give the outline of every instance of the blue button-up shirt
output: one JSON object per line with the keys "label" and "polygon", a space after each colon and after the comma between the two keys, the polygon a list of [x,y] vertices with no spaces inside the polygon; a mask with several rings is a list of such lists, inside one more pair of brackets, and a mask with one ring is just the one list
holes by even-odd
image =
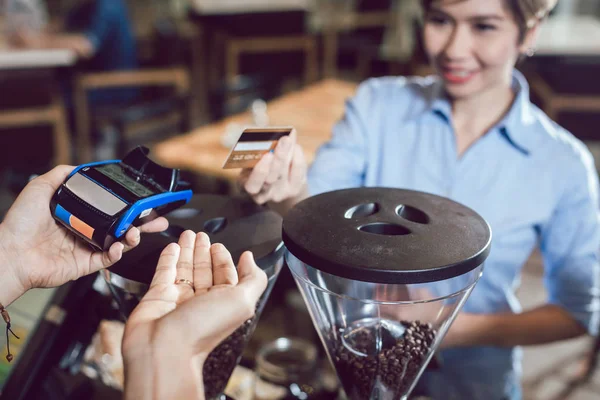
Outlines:
{"label": "blue button-up shirt", "polygon": [[[485,314],[522,311],[514,292],[519,284],[521,270],[533,249],[538,245],[543,255],[545,267],[544,281],[549,294],[549,303],[562,306],[593,335],[599,328],[600,290],[598,180],[592,156],[581,142],[551,120],[530,102],[527,81],[515,70],[512,84],[517,95],[511,108],[504,118],[458,157],[449,101],[444,97],[442,83],[436,78],[380,78],[368,80],[360,86],[355,96],[348,101],[343,119],[335,126],[331,140],[320,149],[309,172],[309,192],[315,194],[338,189],[365,186],[395,187],[424,191],[447,197],[471,207],[489,222],[493,233],[491,254],[485,263],[483,275],[463,308],[464,312]],[[442,351],[443,365],[440,371],[426,373],[423,379],[428,392],[435,399],[499,400],[520,398],[520,352],[516,348],[474,347]]]}

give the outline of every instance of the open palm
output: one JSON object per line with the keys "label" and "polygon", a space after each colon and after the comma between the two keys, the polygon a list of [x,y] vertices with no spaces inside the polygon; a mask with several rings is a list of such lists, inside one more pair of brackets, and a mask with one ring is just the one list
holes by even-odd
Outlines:
{"label": "open palm", "polygon": [[149,348],[157,349],[157,344],[163,343],[171,354],[176,348],[184,351],[183,356],[193,357],[199,355],[206,355],[233,331],[254,314],[256,302],[266,287],[267,281],[266,275],[255,263],[251,253],[247,252],[241,255],[237,270],[229,252],[222,244],[212,244],[205,233],[196,234],[191,231],[185,231],[181,236],[178,244],[173,243],[166,247],[161,254],[153,280],[148,291],[129,318],[126,327],[123,346],[125,356],[135,357],[135,352],[143,353]]}

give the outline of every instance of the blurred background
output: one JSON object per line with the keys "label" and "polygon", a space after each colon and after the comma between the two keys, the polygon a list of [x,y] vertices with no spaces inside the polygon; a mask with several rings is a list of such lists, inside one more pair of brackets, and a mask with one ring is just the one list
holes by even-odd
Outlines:
{"label": "blurred background", "polygon": [[[0,0],[0,138],[0,218],[32,175],[43,173],[57,164],[73,164],[121,157],[135,145],[147,145],[155,159],[165,165],[181,168],[196,192],[236,193],[235,172],[220,168],[244,125],[295,125],[310,162],[317,148],[328,139],[333,124],[342,116],[345,99],[352,95],[358,83],[370,77],[393,75],[430,75],[420,42],[420,0]],[[551,117],[585,142],[600,161],[600,0],[561,0],[544,27],[535,54],[517,67],[529,78],[533,101]],[[593,344],[588,338],[526,351],[524,388],[530,399],[597,399],[600,394],[600,378],[572,383]],[[14,306],[21,333],[26,337],[46,316],[49,291],[34,291]],[[524,273],[521,297],[525,306],[544,300],[541,260],[535,253]],[[260,323],[254,341],[261,342],[287,333],[276,323],[268,330]],[[289,307],[303,308],[301,300],[280,290],[271,303],[286,301]],[[281,322],[282,310],[272,306],[262,317]],[[0,390],[11,370],[0,362]],[[62,358],[63,370],[74,371],[68,359]],[[315,338],[311,326],[306,336]]]}

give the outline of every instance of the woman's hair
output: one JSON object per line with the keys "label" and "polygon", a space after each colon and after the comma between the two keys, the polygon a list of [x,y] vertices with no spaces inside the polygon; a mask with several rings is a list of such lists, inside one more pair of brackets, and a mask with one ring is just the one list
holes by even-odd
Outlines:
{"label": "woman's hair", "polygon": [[[520,32],[519,41],[523,40],[528,30],[538,22],[546,17],[556,5],[558,0],[503,0],[515,18]],[[440,0],[421,0],[425,11],[429,10],[432,4]],[[462,0],[454,0],[458,2]]]}

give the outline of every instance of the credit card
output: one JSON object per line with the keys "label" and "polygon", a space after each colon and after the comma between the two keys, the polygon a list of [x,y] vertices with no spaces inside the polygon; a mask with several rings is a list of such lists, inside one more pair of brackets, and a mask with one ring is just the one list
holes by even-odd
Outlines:
{"label": "credit card", "polygon": [[235,146],[232,149],[226,161],[223,166],[224,169],[245,168],[252,168],[256,165],[263,155],[275,149],[280,138],[289,135],[293,129],[292,127],[272,127],[270,128],[248,128],[243,131]]}

